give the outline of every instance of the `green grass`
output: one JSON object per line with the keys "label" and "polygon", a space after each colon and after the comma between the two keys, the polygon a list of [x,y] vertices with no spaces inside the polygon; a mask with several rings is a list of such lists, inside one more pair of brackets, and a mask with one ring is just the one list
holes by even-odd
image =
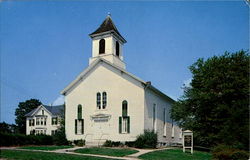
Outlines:
{"label": "green grass", "polygon": [[49,150],[47,151],[61,149],[71,148],[74,146],[28,146],[24,147],[18,147],[21,149],[38,150]]}
{"label": "green grass", "polygon": [[110,160],[110,159],[98,157],[85,156],[77,155],[72,155],[61,153],[52,153],[46,152],[30,151],[26,151],[8,150],[0,150],[0,159],[2,158],[14,160],[70,160],[68,159],[73,160]]}
{"label": "green grass", "polygon": [[212,158],[211,154],[206,152],[204,152],[194,151],[194,152],[193,156],[191,153],[183,153],[182,150],[178,149],[171,149],[167,150],[164,150],[156,151],[144,154],[138,157],[141,159],[146,160],[211,160]]}
{"label": "green grass", "polygon": [[90,148],[78,149],[74,151],[78,153],[90,154],[105,155],[112,156],[121,157],[135,153],[139,152],[136,150],[130,149],[126,149],[122,148],[122,149],[111,148],[107,148],[91,147],[93,148]]}

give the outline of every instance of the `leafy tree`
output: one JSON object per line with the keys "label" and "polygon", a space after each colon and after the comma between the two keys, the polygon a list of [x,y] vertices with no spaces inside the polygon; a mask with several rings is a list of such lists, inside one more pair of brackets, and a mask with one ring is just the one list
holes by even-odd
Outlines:
{"label": "leafy tree", "polygon": [[57,145],[68,145],[69,143],[67,139],[66,140],[65,127],[65,105],[64,103],[64,107],[61,111],[60,118],[60,127],[55,134],[54,136],[53,134],[53,143]]}
{"label": "leafy tree", "polygon": [[190,87],[184,85],[184,95],[176,102],[171,111],[171,115],[174,120],[179,121],[180,125],[185,129],[189,129],[194,131],[195,144],[211,147],[220,143],[227,145],[236,145],[245,149],[248,149],[249,135],[249,59],[250,59],[248,51],[241,51],[234,53],[230,53],[226,52],[223,56],[214,56],[206,60],[202,59],[198,59],[197,62],[190,66],[189,68],[193,76]]}
{"label": "leafy tree", "polygon": [[0,132],[3,133],[17,133],[17,126],[14,124],[8,124],[4,122],[0,122]]}
{"label": "leafy tree", "polygon": [[24,102],[20,102],[17,109],[16,108],[15,114],[16,118],[15,121],[18,127],[19,132],[25,134],[26,130],[26,119],[25,114],[29,113],[31,111],[36,108],[40,105],[42,104],[39,100],[35,99],[29,99],[31,100],[27,100]]}

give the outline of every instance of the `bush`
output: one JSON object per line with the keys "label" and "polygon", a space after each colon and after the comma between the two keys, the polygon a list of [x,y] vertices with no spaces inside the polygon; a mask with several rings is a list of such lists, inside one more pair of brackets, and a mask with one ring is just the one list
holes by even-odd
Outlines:
{"label": "bush", "polygon": [[64,129],[60,129],[55,133],[56,134],[52,136],[53,140],[53,143],[56,145],[68,145],[69,143],[69,142],[66,138],[65,132]]}
{"label": "bush", "polygon": [[212,152],[213,158],[213,159],[218,160],[248,160],[249,156],[249,155],[246,151],[235,148],[232,146],[222,145],[218,145],[218,146],[214,148]]}
{"label": "bush", "polygon": [[144,133],[139,135],[138,137],[137,135],[137,138],[134,144],[136,148],[156,148],[157,144],[157,134],[153,132],[155,131],[151,130],[144,130]]}
{"label": "bush", "polygon": [[4,133],[0,133],[1,140],[0,141],[0,145],[3,146],[10,146],[27,145],[52,145],[53,143],[52,136],[46,135],[32,135],[14,134]]}
{"label": "bush", "polygon": [[126,146],[131,147],[135,147],[135,141],[126,141],[125,144]]}
{"label": "bush", "polygon": [[81,140],[75,140],[73,141],[75,145],[80,146],[84,146],[85,144],[85,140],[79,139]]}
{"label": "bush", "polygon": [[119,141],[115,141],[117,142],[109,140],[108,140],[107,139],[103,145],[105,147],[116,147],[123,146],[123,144]]}

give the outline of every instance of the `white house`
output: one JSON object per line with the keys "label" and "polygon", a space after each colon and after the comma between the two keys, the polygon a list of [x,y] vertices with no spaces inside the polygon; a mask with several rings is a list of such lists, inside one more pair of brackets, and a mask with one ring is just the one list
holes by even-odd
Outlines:
{"label": "white house", "polygon": [[158,135],[159,144],[181,143],[181,131],[179,127],[174,124],[170,117],[169,111],[174,100],[169,97],[156,88],[149,82],[144,81],[126,71],[126,66],[124,59],[123,46],[126,42],[115,26],[109,14],[97,30],[89,35],[92,39],[92,56],[89,60],[89,66],[82,72],[64,89],[60,92],[65,96],[65,119],[66,135],[68,140],[84,139],[88,144],[100,144],[108,140],[125,142],[126,141],[134,141],[138,135],[142,133],[146,129],[154,130]]}
{"label": "white house", "polygon": [[26,133],[27,135],[34,134],[44,134],[51,135],[55,134],[57,130],[60,126],[60,121],[62,114],[64,110],[64,105],[52,106],[41,105],[34,109],[30,112],[25,115],[26,117]]}

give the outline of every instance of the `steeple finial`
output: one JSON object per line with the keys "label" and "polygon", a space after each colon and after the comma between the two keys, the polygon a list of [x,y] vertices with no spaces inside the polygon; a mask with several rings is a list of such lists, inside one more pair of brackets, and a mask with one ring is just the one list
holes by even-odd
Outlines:
{"label": "steeple finial", "polygon": [[111,13],[109,12],[108,11],[108,16],[111,17]]}

